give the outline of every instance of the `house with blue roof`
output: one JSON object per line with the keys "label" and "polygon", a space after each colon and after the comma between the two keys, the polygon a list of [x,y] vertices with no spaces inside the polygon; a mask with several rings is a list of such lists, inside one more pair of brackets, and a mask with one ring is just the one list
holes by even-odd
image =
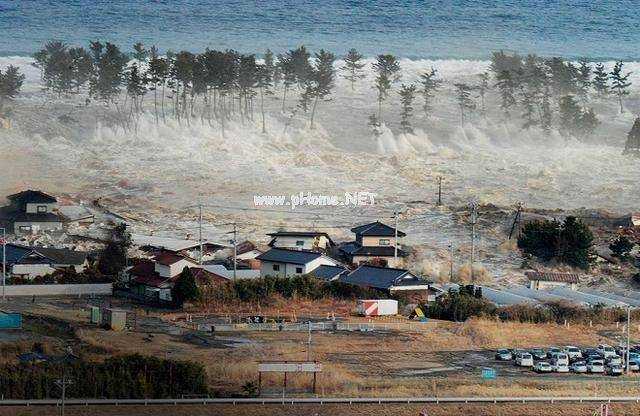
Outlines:
{"label": "house with blue roof", "polygon": [[273,248],[255,258],[261,261],[260,270],[261,277],[271,276],[278,277],[289,277],[298,275],[309,274],[322,265],[337,266],[338,262],[318,252],[277,248]]}

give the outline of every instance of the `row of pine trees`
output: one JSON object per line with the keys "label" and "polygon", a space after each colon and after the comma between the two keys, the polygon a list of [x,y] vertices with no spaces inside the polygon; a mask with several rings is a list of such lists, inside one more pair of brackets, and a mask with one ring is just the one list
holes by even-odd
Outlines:
{"label": "row of pine trees", "polygon": [[[337,77],[343,77],[353,89],[366,78],[366,59],[354,48],[342,57],[343,63],[338,69],[335,54],[324,49],[312,54],[304,45],[277,55],[268,49],[260,60],[253,54],[243,54],[233,50],[206,50],[200,54],[187,51],[159,53],[156,47],[147,48],[138,42],[128,54],[113,43],[91,42],[88,47],[71,47],[59,41],[51,41],[34,55],[45,89],[60,97],[85,94],[87,103],[94,100],[114,108],[117,116],[112,122],[127,131],[137,130],[140,116],[147,111],[152,111],[156,123],[166,122],[169,117],[188,125],[196,120],[218,126],[224,131],[228,121],[254,122],[258,112],[260,129],[266,133],[265,98],[281,100],[281,111],[291,118],[304,114],[312,129],[321,103],[331,99]],[[485,119],[489,114],[522,123],[523,130],[536,127],[548,132],[555,127],[561,134],[582,139],[590,137],[600,123],[590,100],[615,98],[622,113],[631,84],[623,63],[618,61],[609,73],[601,62],[594,65],[584,60],[576,64],[558,57],[547,58],[494,52],[489,71],[476,75],[476,82],[458,82],[451,85],[462,125],[474,118]],[[382,124],[390,125],[383,113],[384,104],[393,97],[397,99],[399,118],[397,125],[404,134],[412,133],[416,124],[415,109],[420,99],[422,118],[427,121],[434,115],[444,82],[433,68],[422,72],[415,83],[402,83],[402,70],[399,59],[392,54],[380,54],[371,65],[377,108],[367,120],[375,135],[380,134]],[[0,86],[7,83],[7,93],[0,94],[0,111],[4,102],[15,98],[24,78],[13,66],[0,73]]]}

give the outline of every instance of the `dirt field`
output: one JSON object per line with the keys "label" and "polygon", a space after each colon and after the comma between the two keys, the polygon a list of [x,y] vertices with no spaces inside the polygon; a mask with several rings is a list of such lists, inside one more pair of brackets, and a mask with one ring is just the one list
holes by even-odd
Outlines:
{"label": "dirt field", "polygon": [[[560,414],[568,416],[593,416],[595,411],[599,412],[600,404],[571,404],[555,405],[545,404],[535,405],[513,404],[479,405],[416,405],[398,404],[376,405],[299,405],[277,406],[246,405],[232,406],[113,406],[67,407],[65,413],[69,416],[154,416],[158,414],[169,416],[203,416],[207,415],[234,416],[270,416],[274,415],[285,416],[367,416],[371,415],[390,416],[418,416],[423,411],[423,415],[434,416],[470,415],[477,416],[556,416]],[[0,416],[49,416],[60,410],[53,407],[36,408],[0,408]],[[609,413],[618,416],[634,416],[640,414],[640,405],[612,404]]]}
{"label": "dirt field", "polygon": [[[463,323],[457,323],[431,320],[418,331],[316,331],[312,333],[310,357],[323,363],[323,371],[318,378],[318,394],[329,396],[394,396],[399,397],[433,395],[447,396],[562,395],[636,395],[640,375],[616,378],[597,375],[552,374],[541,375],[492,359],[495,349],[504,347],[513,348],[547,347],[568,345],[594,346],[602,342],[617,345],[623,333],[623,326],[565,326],[549,324],[504,323],[491,320],[473,319]],[[87,300],[43,300],[34,305],[24,300],[15,302],[14,309],[28,311],[32,316],[25,320],[25,330],[0,333],[2,361],[14,361],[17,353],[29,351],[34,341],[43,344],[47,352],[55,354],[69,344],[86,359],[101,360],[107,355],[136,353],[200,362],[206,367],[212,389],[222,395],[237,393],[246,382],[257,381],[257,362],[264,360],[302,360],[307,358],[308,336],[307,332],[256,332],[212,333],[196,332],[172,323],[168,318],[176,314],[162,316],[158,311],[148,313],[138,308],[137,330],[125,332],[108,331],[88,323]],[[309,393],[311,377],[303,375],[290,375],[288,383],[287,395],[304,395]],[[282,396],[282,375],[265,376],[263,380],[263,395]],[[483,381],[480,376],[481,369],[488,366],[496,369],[499,378],[493,381]],[[637,327],[632,327],[633,341],[640,339]],[[54,318],[39,318],[40,314]]]}

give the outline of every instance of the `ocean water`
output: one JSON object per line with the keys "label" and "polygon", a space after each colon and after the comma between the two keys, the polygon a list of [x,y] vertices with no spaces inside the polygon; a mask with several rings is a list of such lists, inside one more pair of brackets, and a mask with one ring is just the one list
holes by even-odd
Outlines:
{"label": "ocean water", "polygon": [[640,33],[637,29],[640,19],[636,1],[577,0],[569,1],[532,0],[428,1],[264,0],[260,1],[208,0],[0,0],[0,55],[30,55],[49,39],[58,39],[73,44],[84,44],[93,39],[110,40],[125,48],[140,40],[147,45],[157,44],[161,50],[231,48],[244,52],[260,53],[269,48],[278,52],[304,43],[313,49],[325,48],[340,54],[353,46],[369,56],[383,52],[393,53],[404,58],[486,59],[492,50],[500,49],[573,58],[586,57],[591,59],[636,61],[640,56]]}

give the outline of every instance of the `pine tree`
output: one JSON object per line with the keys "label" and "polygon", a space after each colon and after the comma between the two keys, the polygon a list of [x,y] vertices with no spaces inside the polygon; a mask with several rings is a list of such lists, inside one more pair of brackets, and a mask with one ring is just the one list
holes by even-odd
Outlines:
{"label": "pine tree", "polygon": [[388,94],[392,87],[400,78],[400,66],[398,61],[395,56],[388,54],[382,54],[377,56],[376,62],[373,64],[373,68],[376,74],[375,83],[375,89],[377,90],[378,110],[377,120],[380,124],[382,121],[382,103],[387,99]]}
{"label": "pine tree", "polygon": [[142,106],[141,101],[146,91],[146,79],[141,74],[137,63],[133,63],[129,68],[126,75],[126,87],[127,93],[131,101],[131,113],[135,112],[136,114],[140,112]]}
{"label": "pine tree", "polygon": [[363,69],[365,65],[363,61],[363,55],[358,52],[355,48],[351,48],[348,52],[344,58],[345,65],[341,69],[346,73],[342,76],[350,82],[352,91],[355,89],[355,83],[359,80],[364,78],[365,76]]}
{"label": "pine tree", "polygon": [[3,114],[5,104],[10,101],[14,100],[18,95],[25,79],[25,75],[20,73],[18,67],[9,65],[3,73],[0,69],[0,115]]}
{"label": "pine tree", "polygon": [[442,81],[437,78],[437,71],[432,67],[430,71],[426,71],[420,75],[421,91],[423,98],[423,108],[425,115],[425,117],[429,118],[433,110],[432,106],[432,102],[435,94],[441,85]]}
{"label": "pine tree", "polygon": [[582,101],[586,101],[588,97],[589,90],[591,86],[591,76],[592,70],[588,62],[584,60],[581,60],[577,75],[577,93]]}
{"label": "pine tree", "polygon": [[283,87],[282,106],[282,112],[285,112],[286,104],[286,99],[287,93],[290,87],[295,84],[296,78],[294,71],[293,63],[291,57],[287,54],[283,55],[278,55],[278,65],[277,67],[282,78]]}
{"label": "pine tree", "polygon": [[543,130],[548,133],[551,131],[552,121],[553,123],[553,117],[551,109],[551,94],[549,86],[545,84],[542,94],[541,106],[540,111],[540,125]]}
{"label": "pine tree", "polygon": [[640,155],[640,117],[637,117],[634,122],[632,127],[627,136],[627,139],[625,145],[625,149],[623,154],[631,154]]}
{"label": "pine tree", "polygon": [[328,95],[330,95],[335,83],[335,70],[334,66],[335,58],[334,54],[321,49],[318,53],[315,54],[315,60],[314,65],[311,71],[310,81],[308,88],[309,92],[313,98],[313,104],[310,121],[310,128],[314,129],[314,120],[319,99],[320,100],[325,100]]}
{"label": "pine tree", "polygon": [[377,117],[375,113],[371,114],[368,118],[368,126],[371,128],[373,133],[375,137],[379,137],[381,134],[381,124]]}
{"label": "pine tree", "polygon": [[497,78],[496,86],[499,91],[501,99],[501,103],[500,106],[504,112],[507,117],[509,117],[511,108],[517,103],[515,96],[515,89],[516,85],[513,78],[512,73],[508,71],[503,71],[498,74]]}
{"label": "pine tree", "polygon": [[622,61],[615,62],[615,64],[610,76],[612,83],[611,89],[613,93],[617,95],[620,107],[620,113],[624,112],[622,97],[628,95],[629,93],[628,89],[631,85],[631,83],[628,79],[631,74],[631,71],[623,75],[622,71],[623,67]]}
{"label": "pine tree", "polygon": [[128,61],[127,57],[116,45],[106,42],[104,45],[99,42],[91,42],[91,49],[94,61],[94,66],[95,70],[90,83],[90,91],[91,95],[107,102],[113,102],[118,95],[122,86],[124,78],[124,70]]}
{"label": "pine tree", "polygon": [[413,102],[415,98],[416,88],[415,84],[408,85],[402,84],[399,92],[401,105],[401,120],[400,124],[404,134],[413,133],[413,130],[411,122],[411,118],[413,114]]}
{"label": "pine tree", "polygon": [[132,56],[135,60],[139,62],[143,62],[146,61],[147,57],[149,56],[149,52],[145,47],[143,43],[139,42],[138,42],[133,45],[133,47],[134,51],[132,55]]}
{"label": "pine tree", "polygon": [[522,97],[520,102],[524,111],[522,115],[525,121],[523,125],[523,129],[527,129],[539,123],[535,116],[536,96],[526,88],[522,88],[521,93],[521,97]]}
{"label": "pine tree", "polygon": [[477,88],[479,96],[481,100],[481,109],[482,115],[486,117],[486,107],[485,100],[486,94],[490,88],[489,81],[489,74],[486,72],[478,75],[480,82]]}
{"label": "pine tree", "polygon": [[457,83],[453,85],[456,87],[456,95],[458,106],[460,110],[461,120],[461,125],[464,126],[466,118],[468,112],[476,108],[476,106],[471,96],[471,87],[464,83]]}
{"label": "pine tree", "polygon": [[152,84],[151,88],[154,93],[154,110],[156,125],[159,121],[158,100],[158,88],[161,87],[161,101],[160,99],[162,117],[165,121],[164,104],[165,88],[167,80],[169,66],[166,59],[159,56],[157,49],[154,45],[150,51],[150,57],[148,67],[149,82]]}
{"label": "pine tree", "polygon": [[607,96],[609,92],[609,85],[608,83],[609,79],[609,75],[606,71],[604,66],[601,62],[595,65],[594,78],[592,84],[594,89],[599,97]]}
{"label": "pine tree", "polygon": [[269,62],[265,57],[265,63],[257,67],[257,85],[256,85],[260,92],[260,105],[262,125],[262,132],[266,134],[266,126],[264,105],[264,101],[265,95],[272,95],[273,79],[274,72],[273,69],[273,61]]}

